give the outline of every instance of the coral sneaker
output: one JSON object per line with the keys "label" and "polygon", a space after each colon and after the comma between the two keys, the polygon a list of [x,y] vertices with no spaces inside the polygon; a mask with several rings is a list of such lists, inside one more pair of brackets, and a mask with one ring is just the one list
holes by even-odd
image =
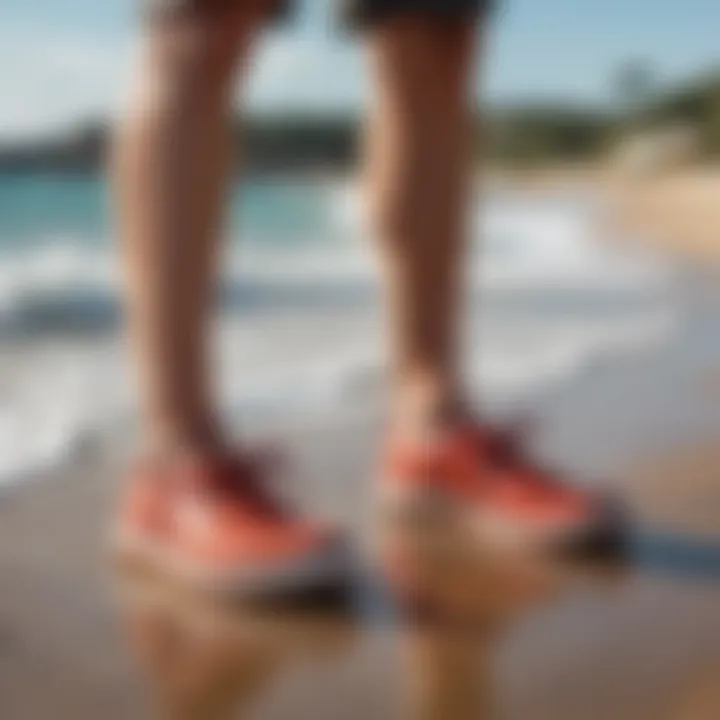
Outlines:
{"label": "coral sneaker", "polygon": [[121,556],[136,560],[207,588],[245,596],[287,595],[340,581],[348,568],[348,557],[341,537],[328,527],[299,520],[279,504],[265,489],[262,469],[256,461],[240,456],[227,459],[194,459],[163,466],[141,466],[132,475],[116,526],[115,545]]}
{"label": "coral sneaker", "polygon": [[392,444],[387,453],[383,470],[381,497],[392,518],[421,523],[450,518],[454,527],[459,524],[489,543],[531,549],[559,550],[592,554],[615,553],[624,545],[624,525],[616,505],[601,495],[567,485],[525,459],[510,435],[472,427],[452,433],[423,445]]}

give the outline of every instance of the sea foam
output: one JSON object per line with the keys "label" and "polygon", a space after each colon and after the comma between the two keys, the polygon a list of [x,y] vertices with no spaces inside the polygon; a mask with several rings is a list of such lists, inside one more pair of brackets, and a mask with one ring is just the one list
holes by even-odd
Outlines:
{"label": "sea foam", "polygon": [[[533,198],[496,195],[475,210],[475,240],[468,269],[470,296],[466,321],[468,344],[466,369],[472,383],[484,396],[518,398],[567,382],[598,362],[614,362],[667,341],[677,324],[672,265],[599,235],[601,208],[593,199],[559,197]],[[284,244],[251,237],[242,243],[230,243],[224,259],[219,330],[219,384],[225,412],[248,419],[302,417],[343,413],[380,393],[385,366],[382,320],[370,243],[364,242],[355,199],[345,188],[329,192],[335,224],[328,236]],[[0,398],[0,484],[53,467],[94,436],[108,436],[135,417],[133,384],[125,366],[119,334],[121,314],[119,263],[110,243],[57,235],[38,242],[32,250],[6,251],[0,258],[0,336],[3,388]]]}

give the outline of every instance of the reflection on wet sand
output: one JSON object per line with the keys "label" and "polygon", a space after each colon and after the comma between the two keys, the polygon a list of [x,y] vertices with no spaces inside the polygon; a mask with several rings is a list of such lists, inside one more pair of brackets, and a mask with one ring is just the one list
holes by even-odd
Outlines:
{"label": "reflection on wet sand", "polygon": [[[322,603],[271,611],[224,605],[136,575],[112,573],[110,600],[104,590],[109,567],[96,542],[112,499],[104,467],[90,466],[57,483],[34,486],[0,506],[0,717],[4,720],[124,720],[249,718],[255,720],[383,720],[423,718],[506,720],[714,720],[720,716],[720,537],[685,523],[662,526],[649,501],[661,493],[653,473],[636,490],[648,497],[639,516],[653,532],[636,529],[627,564],[598,566],[544,562],[518,554],[464,553],[450,545],[410,542],[401,534],[381,538],[375,572],[362,574],[352,592],[325,596]],[[297,492],[345,512],[344,523],[361,515],[364,467],[339,444],[337,464],[308,444],[305,475],[318,484],[298,486]],[[690,520],[701,503],[708,521],[714,508],[708,488],[720,470],[717,454],[706,454],[709,463],[702,474],[677,470],[672,477],[673,502]],[[358,523],[358,540],[374,535]]]}
{"label": "reflection on wet sand", "polygon": [[131,649],[152,686],[161,716],[181,720],[211,720],[243,716],[260,695],[271,690],[274,681],[288,665],[305,663],[313,659],[331,660],[336,655],[345,652],[352,643],[353,627],[343,607],[328,607],[325,602],[315,610],[263,609],[224,603],[215,598],[198,596],[162,580],[125,572],[119,587],[124,625]]}
{"label": "reflection on wet sand", "polygon": [[399,640],[403,649],[403,671],[407,692],[408,716],[416,720],[472,719],[491,717],[493,710],[493,679],[494,655],[507,629],[535,607],[551,600],[561,587],[560,577],[548,564],[519,555],[477,554],[457,545],[429,548],[426,543],[411,542],[406,537],[394,540],[386,549],[391,563],[387,574],[400,610]]}
{"label": "reflection on wet sand", "polygon": [[[395,711],[382,717],[404,716],[413,720],[459,720],[492,716],[494,657],[505,636],[523,618],[555,599],[579,577],[558,563],[518,554],[482,552],[457,545],[430,546],[421,539],[395,535],[381,546],[376,577],[359,578],[354,592],[340,592],[272,608],[227,602],[169,585],[167,581],[124,569],[119,578],[122,615],[131,650],[153,688],[160,716],[182,720],[209,720],[252,716],[262,698],[272,694],[288,670],[316,663],[320,673],[354,653],[363,636],[380,631],[394,644],[396,662],[389,669],[400,698]],[[374,609],[371,615],[362,612],[361,594],[373,594],[382,599],[371,604]],[[311,704],[299,703],[290,716],[298,718],[314,717]],[[331,672],[325,680],[333,693]]]}

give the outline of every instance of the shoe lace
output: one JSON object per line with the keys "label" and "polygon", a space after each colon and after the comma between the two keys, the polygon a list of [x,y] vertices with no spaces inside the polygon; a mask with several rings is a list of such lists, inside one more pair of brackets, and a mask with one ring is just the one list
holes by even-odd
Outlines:
{"label": "shoe lace", "polygon": [[208,485],[214,492],[227,498],[230,502],[238,504],[255,516],[270,519],[278,519],[286,516],[286,511],[282,503],[271,490],[274,480],[272,476],[277,465],[277,457],[267,451],[255,451],[243,447],[218,463],[211,471]]}
{"label": "shoe lace", "polygon": [[524,420],[496,431],[489,437],[479,431],[478,444],[487,449],[492,462],[498,470],[509,471],[500,475],[506,482],[535,496],[545,497],[565,492],[567,488],[557,474],[530,458],[526,450],[528,437],[532,431],[533,425],[531,421]]}

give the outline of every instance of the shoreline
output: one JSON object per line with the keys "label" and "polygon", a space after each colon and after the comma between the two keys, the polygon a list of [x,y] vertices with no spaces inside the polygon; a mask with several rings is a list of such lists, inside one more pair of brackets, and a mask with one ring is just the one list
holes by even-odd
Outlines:
{"label": "shoreline", "polygon": [[[638,522],[633,554],[625,564],[603,576],[579,574],[546,600],[522,599],[520,608],[502,598],[502,626],[490,615],[478,624],[493,631],[468,635],[472,664],[466,674],[507,720],[684,720],[720,714],[720,701],[714,685],[720,665],[720,482],[720,338],[715,342],[720,296],[712,280],[706,286],[687,278],[678,291],[678,327],[658,345],[596,361],[526,404],[539,426],[538,451],[574,478],[612,483]],[[228,619],[184,608],[182,617],[173,604],[147,607],[124,599],[122,582],[106,556],[104,541],[122,479],[123,436],[113,435],[107,444],[92,445],[64,468],[0,494],[0,692],[3,720],[58,718],[120,720],[157,717],[157,704],[176,691],[184,703],[195,702],[196,718],[231,717],[240,706],[265,720],[380,720],[397,717],[405,691],[426,677],[456,677],[460,657],[427,647],[427,637],[414,637],[392,616],[378,618],[364,605],[339,624],[343,642],[330,648],[322,621],[313,628],[286,617],[262,626],[237,613]],[[337,519],[363,549],[373,542],[372,470],[380,441],[379,414],[360,417],[336,416],[309,426],[278,422],[254,430],[283,439],[296,463],[288,491],[308,511]],[[418,675],[400,654],[411,643],[420,644]],[[487,578],[478,580],[480,596],[490,597],[497,583]],[[216,711],[220,702],[228,703],[225,716]],[[462,689],[453,681],[454,703]]]}
{"label": "shoreline", "polygon": [[607,233],[624,238],[632,237],[632,242],[644,248],[674,255],[691,261],[720,265],[720,202],[720,165],[699,164],[631,173],[596,163],[550,164],[527,168],[513,168],[493,167],[488,170],[486,183],[490,186],[496,184],[526,193],[546,193],[589,192],[601,198],[608,214]]}
{"label": "shoreline", "polygon": [[[457,671],[457,661],[426,647],[427,638],[410,638],[394,620],[362,613],[342,620],[314,613],[312,623],[283,615],[263,624],[232,610],[219,617],[213,609],[188,608],[175,590],[164,588],[171,602],[156,605],[125,599],[125,585],[109,564],[102,543],[121,479],[118,463],[100,455],[81,461],[52,480],[0,500],[0,669],[0,695],[7,720],[59,717],[112,720],[156,717],[157,702],[176,692],[184,703],[200,692],[198,717],[207,718],[221,700],[234,710],[252,701],[252,718],[378,720],[396,717],[404,692],[418,682],[397,654],[409,642],[422,644],[423,671],[435,676]],[[488,674],[471,676],[508,720],[657,720],[685,720],[688,703],[710,713],[720,711],[720,701],[710,682],[720,663],[720,535],[708,532],[709,509],[720,503],[720,453],[689,453],[670,464],[657,446],[672,446],[656,427],[653,443],[630,432],[631,455],[648,463],[644,474],[625,464],[612,429],[623,416],[651,426],[656,407],[622,390],[624,370],[615,368],[602,377],[588,376],[537,410],[550,445],[589,471],[609,469],[608,454],[625,480],[623,496],[643,518],[644,532],[631,565],[615,575],[571,579],[557,595],[501,608],[503,623],[488,636],[472,633],[473,661]],[[303,506],[341,521],[362,545],[372,537],[370,470],[378,442],[376,422],[336,422],[307,432],[284,432],[298,465],[292,488]],[[600,413],[588,406],[588,393],[599,386],[607,391],[608,404]],[[269,666],[264,683],[254,683],[263,661],[277,653],[279,664]],[[720,423],[711,423],[715,438],[720,437]]]}

